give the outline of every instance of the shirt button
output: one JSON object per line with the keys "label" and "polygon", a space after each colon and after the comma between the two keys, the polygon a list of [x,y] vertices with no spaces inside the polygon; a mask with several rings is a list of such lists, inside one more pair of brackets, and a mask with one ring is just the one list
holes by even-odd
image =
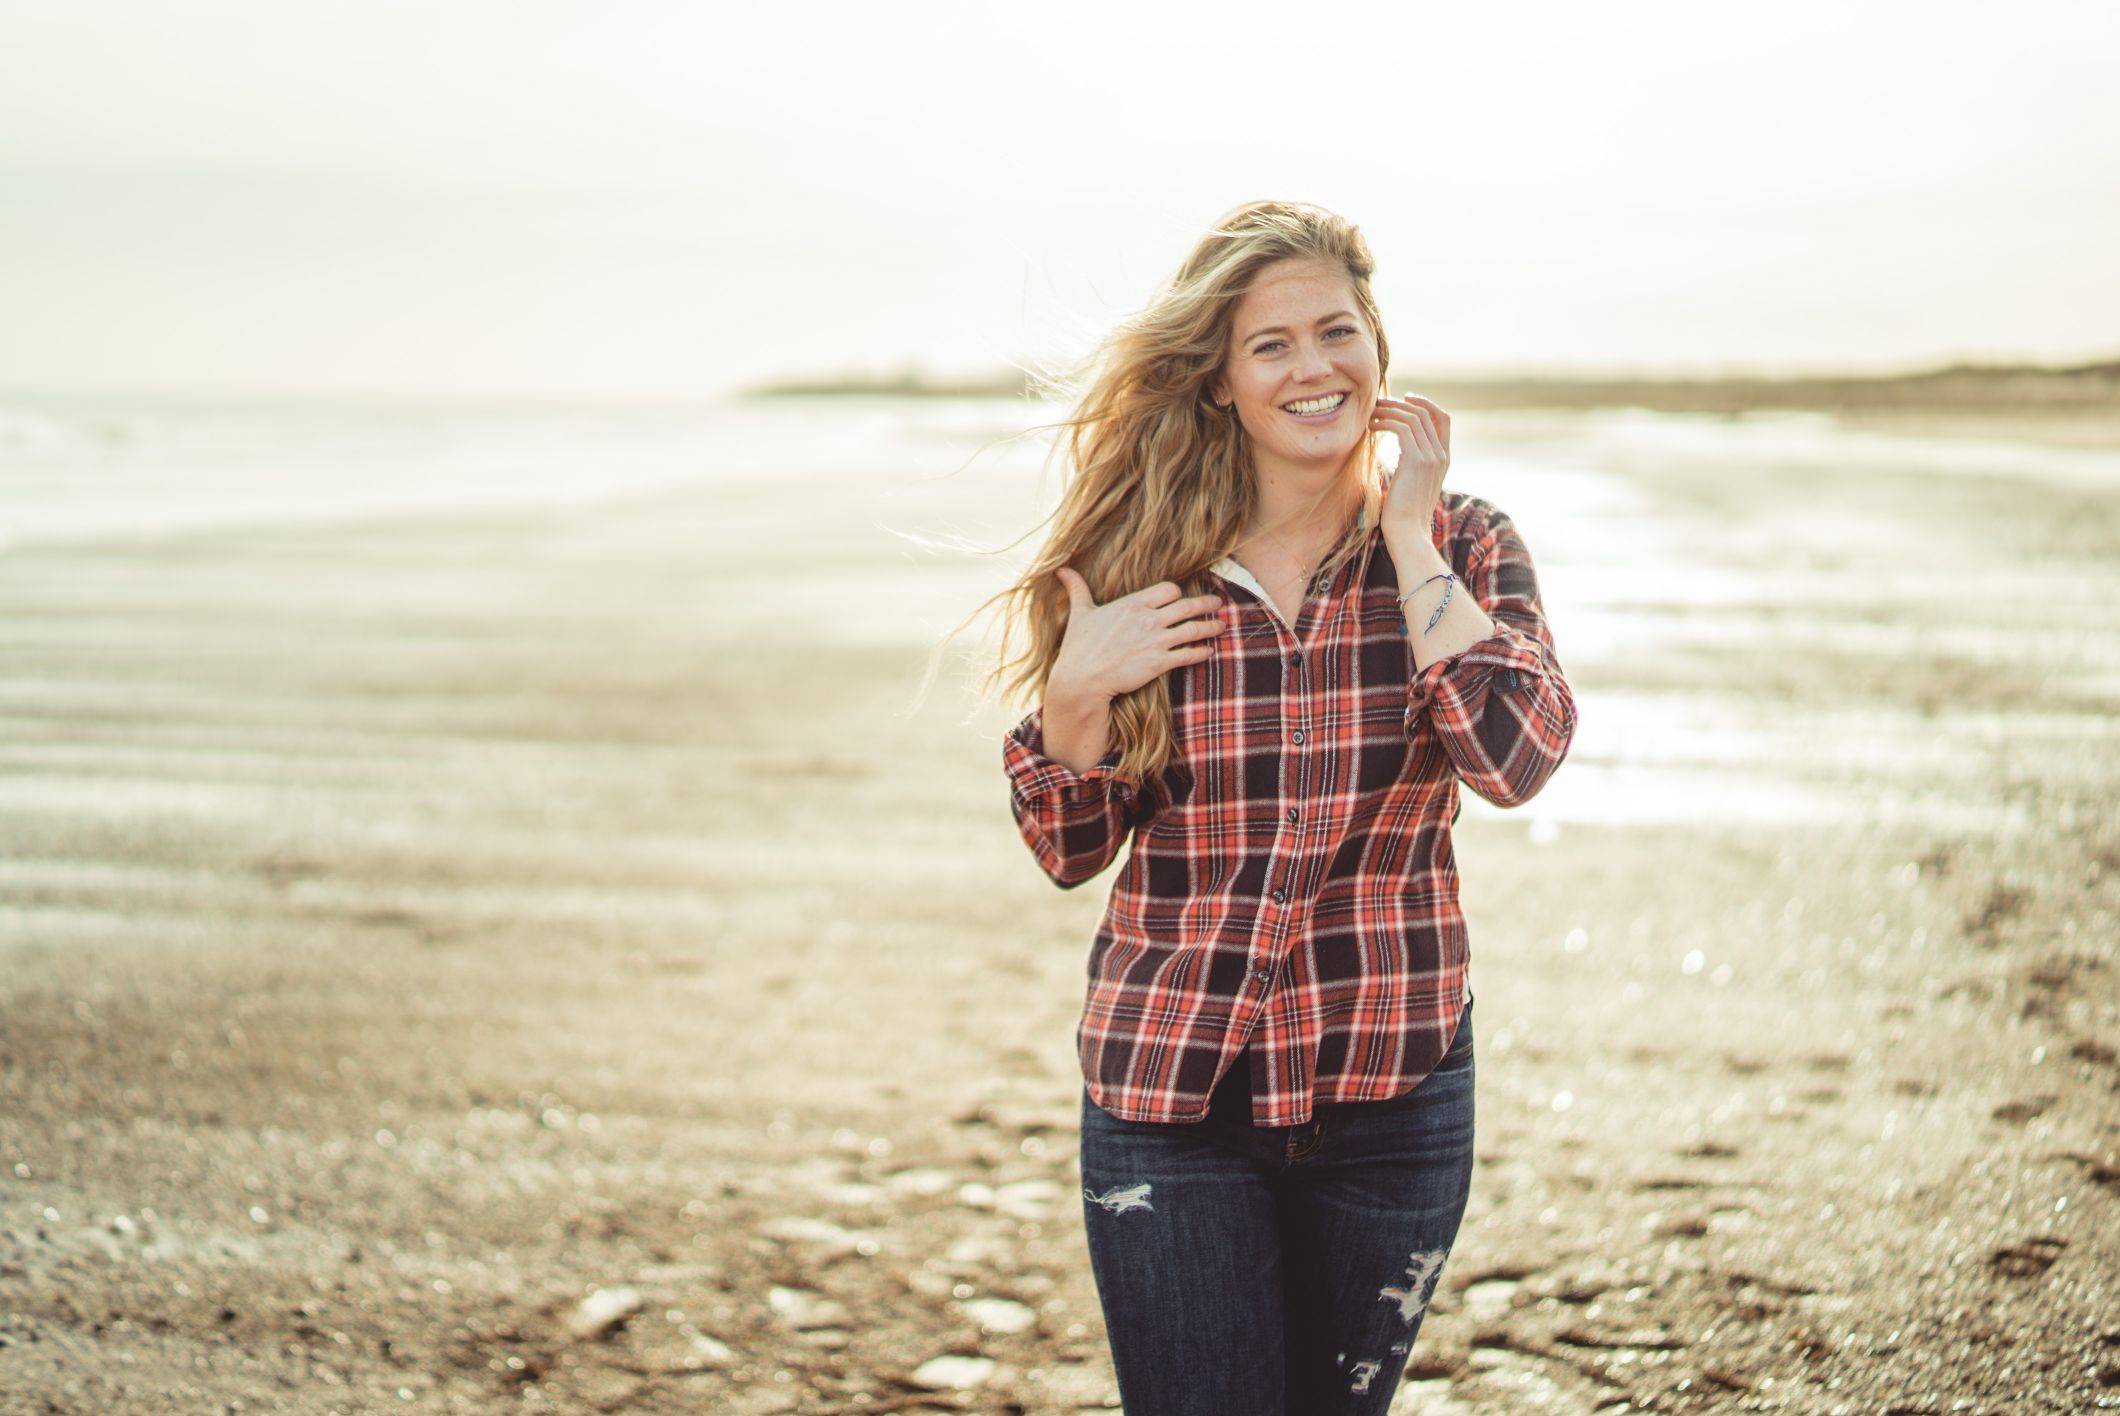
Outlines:
{"label": "shirt button", "polygon": [[1250,977],[1257,980],[1264,980],[1270,977],[1272,969],[1265,967],[1254,967],[1249,970]]}
{"label": "shirt button", "polygon": [[1291,823],[1295,823],[1299,818],[1299,809],[1291,806],[1286,813],[1286,820]]}
{"label": "shirt button", "polygon": [[1285,903],[1287,896],[1287,890],[1283,887],[1277,887],[1272,890],[1270,897],[1275,903]]}
{"label": "shirt button", "polygon": [[1304,741],[1305,735],[1302,729],[1297,729],[1292,732],[1291,737],[1292,743],[1300,745]]}
{"label": "shirt button", "polygon": [[1287,663],[1294,668],[1300,668],[1301,664],[1301,655],[1299,651],[1289,653]]}

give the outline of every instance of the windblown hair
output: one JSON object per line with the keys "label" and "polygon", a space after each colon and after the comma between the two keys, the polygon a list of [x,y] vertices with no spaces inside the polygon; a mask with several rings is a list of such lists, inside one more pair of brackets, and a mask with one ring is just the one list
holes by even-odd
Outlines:
{"label": "windblown hair", "polygon": [[[1389,374],[1389,351],[1370,283],[1375,263],[1360,229],[1332,212],[1304,203],[1259,200],[1219,217],[1145,308],[1123,321],[1060,377],[1041,380],[1073,405],[1070,417],[1039,427],[1071,429],[1062,441],[1068,468],[1052,534],[1021,579],[980,606],[1005,601],[1000,657],[983,680],[986,687],[1005,674],[1012,694],[1029,688],[1041,698],[1063,640],[1071,596],[1054,570],[1065,564],[1081,574],[1099,605],[1166,580],[1191,596],[1215,591],[1207,569],[1237,546],[1257,504],[1252,447],[1235,408],[1216,406],[1209,393],[1233,346],[1232,323],[1239,303],[1267,267],[1288,258],[1311,258],[1344,270],[1357,305],[1375,336],[1380,374]],[[1166,675],[1114,699],[1112,730],[1120,755],[1116,775],[1139,785],[1164,772],[1175,752]],[[1364,490],[1354,529],[1324,563],[1328,573],[1357,552],[1380,512],[1387,474],[1376,453],[1378,434],[1365,431],[1343,471]],[[1029,648],[1011,659],[1007,650],[1017,620],[1028,626]]]}

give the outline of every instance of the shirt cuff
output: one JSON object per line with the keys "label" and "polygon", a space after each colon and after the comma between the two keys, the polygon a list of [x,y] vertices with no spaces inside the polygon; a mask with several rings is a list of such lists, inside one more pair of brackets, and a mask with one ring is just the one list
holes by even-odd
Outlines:
{"label": "shirt cuff", "polygon": [[1016,797],[1026,805],[1049,793],[1058,793],[1065,801],[1078,802],[1101,798],[1131,803],[1137,791],[1136,784],[1114,775],[1124,750],[1117,745],[1084,771],[1078,772],[1046,754],[1043,733],[1043,706],[1033,711],[1003,737],[1003,760]]}
{"label": "shirt cuff", "polygon": [[1434,662],[1414,675],[1409,688],[1408,711],[1409,715],[1426,708],[1437,694],[1448,689],[1463,698],[1490,676],[1506,671],[1497,687],[1512,692],[1526,679],[1543,671],[1542,645],[1530,635],[1497,619],[1495,632],[1456,653]]}

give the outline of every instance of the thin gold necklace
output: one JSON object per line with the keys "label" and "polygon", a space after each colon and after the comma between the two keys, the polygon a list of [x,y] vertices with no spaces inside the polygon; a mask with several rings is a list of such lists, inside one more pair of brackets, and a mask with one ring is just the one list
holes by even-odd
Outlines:
{"label": "thin gold necklace", "polygon": [[[1295,552],[1276,534],[1262,527],[1258,534],[1265,536],[1286,553],[1301,569],[1306,584],[1318,565],[1328,558],[1346,539],[1345,535],[1335,540],[1315,562],[1305,564],[1300,553]],[[1361,516],[1359,507],[1356,512],[1357,520]]]}

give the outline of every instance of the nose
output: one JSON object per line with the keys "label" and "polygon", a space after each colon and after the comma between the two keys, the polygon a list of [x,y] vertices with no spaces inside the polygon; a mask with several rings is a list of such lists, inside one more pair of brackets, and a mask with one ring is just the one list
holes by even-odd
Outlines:
{"label": "nose", "polygon": [[1305,346],[1300,359],[1297,376],[1300,380],[1307,381],[1331,377],[1333,366],[1327,351],[1320,345],[1310,344]]}

